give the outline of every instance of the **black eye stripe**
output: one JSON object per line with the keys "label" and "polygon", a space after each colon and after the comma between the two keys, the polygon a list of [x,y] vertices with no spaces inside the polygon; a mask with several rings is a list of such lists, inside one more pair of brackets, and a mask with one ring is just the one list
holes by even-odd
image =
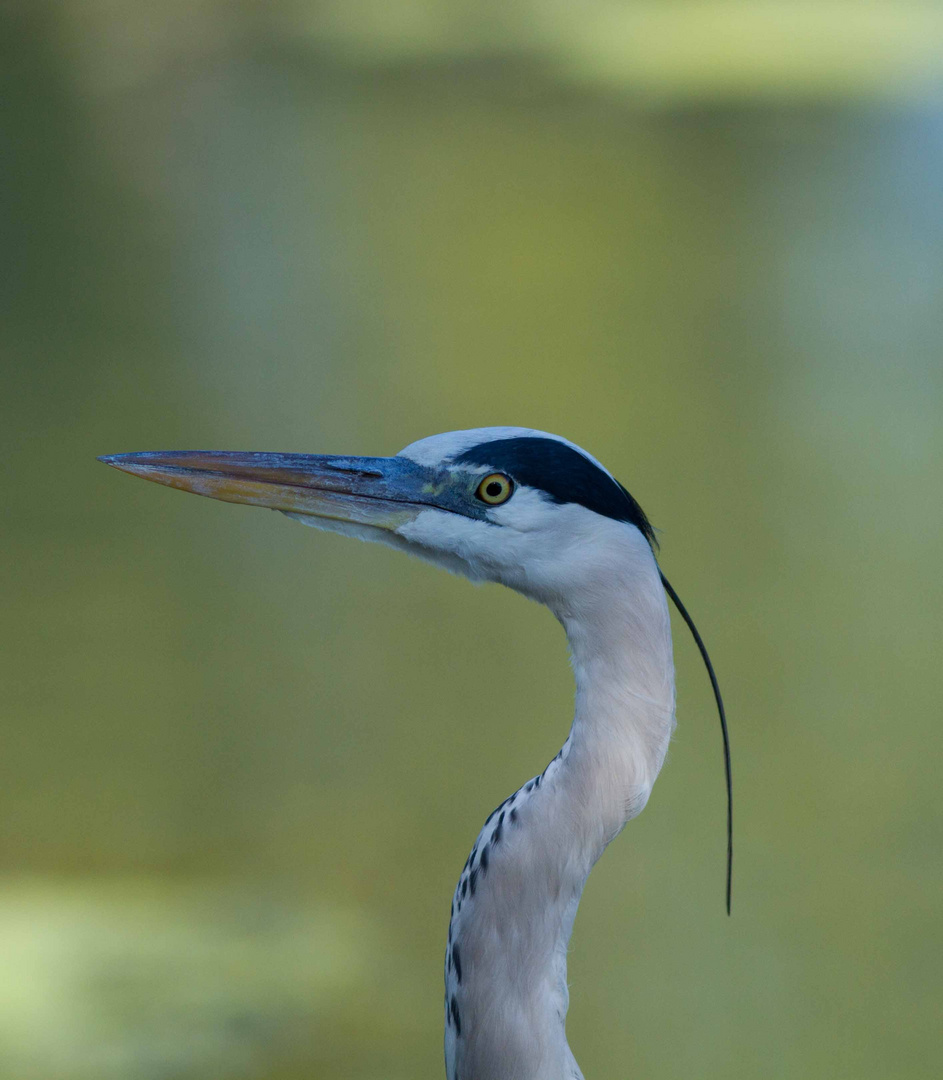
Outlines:
{"label": "black eye stripe", "polygon": [[640,506],[624,487],[577,450],[554,439],[536,436],[523,436],[485,442],[468,449],[455,457],[455,463],[488,468],[505,473],[518,483],[538,489],[558,504],[575,503],[609,518],[630,523],[639,529],[654,548],[656,543],[653,529]]}

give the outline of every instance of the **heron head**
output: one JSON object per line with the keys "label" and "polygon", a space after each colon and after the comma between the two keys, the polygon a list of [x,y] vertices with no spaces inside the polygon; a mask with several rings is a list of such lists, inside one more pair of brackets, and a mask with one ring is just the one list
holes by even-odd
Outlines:
{"label": "heron head", "polygon": [[423,439],[388,458],[262,453],[187,451],[132,453],[101,458],[109,465],[160,483],[218,499],[276,509],[305,524],[397,547],[475,580],[497,581],[554,607],[579,589],[604,588],[614,544],[625,558],[633,553],[653,566],[651,525],[634,499],[595,459],[565,439],[530,429],[496,427],[444,433]]}

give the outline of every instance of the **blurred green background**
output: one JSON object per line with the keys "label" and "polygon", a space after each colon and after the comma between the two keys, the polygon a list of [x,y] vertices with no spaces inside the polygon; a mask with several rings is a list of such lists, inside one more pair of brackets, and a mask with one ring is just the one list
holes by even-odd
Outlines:
{"label": "blurred green background", "polygon": [[[943,1011],[939,633],[943,436],[943,8],[914,2],[655,2],[271,0],[8,0],[0,5],[0,434],[3,446],[0,818],[0,1076],[14,1080],[412,1080],[441,1077],[441,966],[452,885],[486,813],[555,754],[570,724],[572,691],[563,636],[549,614],[508,591],[475,587],[385,550],[311,532],[279,517],[185,496],[107,471],[94,456],[135,449],[214,448],[389,454],[422,435],[471,425],[522,424],[559,432],[585,446],[619,475],[661,530],[662,563],[707,637],[731,713],[736,799],[734,918],[723,916],[723,792],[719,734],[705,674],[682,626],[677,636],[680,728],[648,810],[609,851],[589,881],[570,952],[570,1042],[588,1078],[901,1078],[937,1076]],[[501,693],[483,694],[482,672],[501,671]]]}

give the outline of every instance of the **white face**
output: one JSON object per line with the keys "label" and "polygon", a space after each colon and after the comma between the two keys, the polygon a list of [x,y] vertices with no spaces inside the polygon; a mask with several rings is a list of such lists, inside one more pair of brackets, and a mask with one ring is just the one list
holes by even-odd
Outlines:
{"label": "white face", "polygon": [[[655,562],[648,541],[634,525],[608,518],[577,503],[558,503],[541,490],[515,482],[512,495],[500,505],[487,508],[485,520],[459,515],[431,507],[422,511],[412,520],[395,529],[395,534],[415,554],[476,581],[495,581],[558,610],[570,597],[611,588],[614,553],[619,552],[624,562]],[[553,439],[576,450],[611,477],[595,459],[565,439],[528,428],[500,427],[443,433],[413,443],[398,454],[426,466],[441,466],[465,450],[492,441],[526,437]],[[485,477],[501,470],[489,465],[457,466],[456,471]]]}
{"label": "white face", "polygon": [[632,555],[650,562],[654,558],[646,540],[634,526],[598,515],[577,504],[556,504],[540,491],[519,485],[507,503],[488,512],[488,522],[460,517],[435,509],[424,510],[412,521],[396,529],[396,534],[418,555],[476,581],[495,581],[559,611],[562,601],[576,593],[599,590],[602,594],[612,581],[612,555],[615,550],[628,548]]}

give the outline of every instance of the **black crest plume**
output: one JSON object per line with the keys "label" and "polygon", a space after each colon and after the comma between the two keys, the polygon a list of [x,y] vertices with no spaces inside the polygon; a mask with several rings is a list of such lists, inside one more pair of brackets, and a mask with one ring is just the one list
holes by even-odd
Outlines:
{"label": "black crest plume", "polygon": [[732,782],[729,737],[723,700],[717,679],[705,645],[689,613],[673,588],[664,575],[659,571],[664,588],[691,632],[707,669],[713,690],[719,714],[722,732],[727,798],[727,860],[726,883],[726,905],[727,915],[731,914],[732,874]]}

